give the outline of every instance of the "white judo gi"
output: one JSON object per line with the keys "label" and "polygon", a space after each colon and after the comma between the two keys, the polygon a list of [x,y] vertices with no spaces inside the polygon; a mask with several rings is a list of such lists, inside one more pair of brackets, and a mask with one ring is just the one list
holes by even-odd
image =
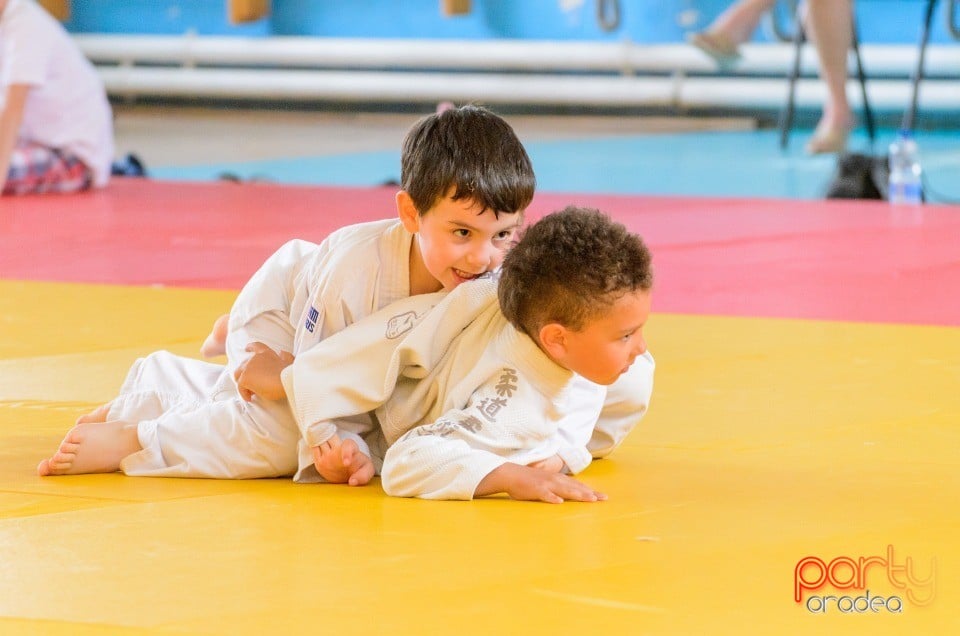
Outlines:
{"label": "white judo gi", "polygon": [[[528,336],[517,331],[500,313],[494,279],[465,283],[447,295],[412,296],[378,312],[297,358],[282,374],[285,390],[307,446],[318,445],[337,433],[336,419],[373,409],[388,445],[382,472],[384,490],[390,495],[445,499],[470,499],[482,478],[506,461],[527,465],[559,454],[572,474],[584,469],[591,461],[589,445],[609,391],[553,363]],[[614,400],[609,428],[602,430],[601,441],[612,449],[644,414],[652,389],[653,359],[648,352],[636,360]],[[313,458],[301,454],[301,467]]]}
{"label": "white judo gi", "polygon": [[[160,351],[135,362],[107,418],[135,423],[143,450],[124,459],[120,467],[127,475],[227,478],[249,478],[282,476],[295,474],[301,436],[286,401],[241,400],[232,373],[251,354],[244,351],[249,342],[260,341],[278,351],[285,350],[297,355],[350,324],[409,294],[409,256],[412,237],[396,219],[347,226],[333,233],[319,245],[299,240],[289,242],[272,255],[244,286],[231,310],[227,346],[228,363],[225,367]],[[373,428],[370,418],[361,412],[339,423],[343,435],[362,435]],[[315,470],[303,480],[320,480]]]}

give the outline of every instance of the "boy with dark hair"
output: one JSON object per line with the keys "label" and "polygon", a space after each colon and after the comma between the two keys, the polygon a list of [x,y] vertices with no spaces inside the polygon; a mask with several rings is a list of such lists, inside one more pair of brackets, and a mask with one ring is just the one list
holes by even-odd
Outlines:
{"label": "boy with dark hair", "polygon": [[37,467],[40,475],[121,471],[131,475],[231,478],[271,477],[295,474],[300,481],[326,480],[324,462],[352,460],[350,475],[359,484],[370,480],[376,468],[361,434],[371,430],[369,418],[360,416],[342,422],[343,445],[324,459],[320,445],[305,447],[286,401],[245,401],[232,376],[256,352],[268,347],[288,361],[331,335],[398,299],[452,289],[499,267],[534,193],[535,179],[528,156],[508,123],[481,107],[467,106],[424,117],[411,128],[402,148],[402,188],[395,196],[399,219],[364,223],[337,230],[319,245],[299,240],[289,242],[272,255],[244,286],[230,312],[225,341],[212,334],[208,354],[221,348],[228,354],[227,368],[158,351],[134,364],[116,400],[79,419],[56,453]]}
{"label": "boy with dark hair", "polygon": [[481,280],[460,286],[443,298],[422,296],[402,300],[303,354],[278,374],[282,385],[277,393],[269,377],[241,375],[239,383],[264,398],[287,396],[305,438],[321,444],[336,437],[338,419],[373,410],[388,445],[381,474],[387,494],[438,499],[464,499],[504,492],[515,498],[558,502],[568,499],[592,502],[605,497],[567,475],[531,467],[559,455],[573,474],[589,464],[567,460],[569,447],[585,450],[606,398],[606,389],[630,369],[634,379],[643,378],[632,398],[641,407],[634,417],[639,420],[649,400],[654,365],[641,332],[649,314],[652,275],[650,254],[642,240],[598,211],[572,207],[550,215],[533,225],[506,257],[499,280]]}

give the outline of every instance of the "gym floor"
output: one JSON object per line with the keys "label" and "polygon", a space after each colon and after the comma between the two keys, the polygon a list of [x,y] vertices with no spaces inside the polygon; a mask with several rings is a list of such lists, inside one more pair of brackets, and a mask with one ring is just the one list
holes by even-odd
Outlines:
{"label": "gym floor", "polygon": [[[960,208],[946,205],[901,209],[879,202],[816,201],[834,160],[802,156],[803,131],[782,156],[773,131],[756,129],[751,120],[507,116],[531,151],[540,189],[529,213],[530,220],[572,202],[601,208],[646,237],[654,252],[657,280],[647,342],[659,365],[651,411],[620,449],[580,475],[611,498],[602,504],[541,505],[496,498],[465,503],[389,499],[376,482],[367,488],[295,485],[288,480],[229,481],[128,478],[120,474],[39,478],[34,466],[53,451],[76,417],[113,396],[133,360],[159,348],[194,356],[213,319],[228,309],[239,287],[276,245],[294,236],[318,241],[340,225],[392,215],[399,143],[416,114],[240,112],[122,106],[117,109],[118,151],[135,151],[146,161],[153,179],[117,179],[104,191],[68,197],[27,197],[0,201],[0,632],[7,634],[210,634],[368,631],[419,634],[554,633],[561,630],[612,633],[949,633],[960,627],[956,606],[960,581],[958,433],[960,390]],[[930,176],[950,184],[950,131],[919,137]],[[224,172],[251,182],[219,181]]]}

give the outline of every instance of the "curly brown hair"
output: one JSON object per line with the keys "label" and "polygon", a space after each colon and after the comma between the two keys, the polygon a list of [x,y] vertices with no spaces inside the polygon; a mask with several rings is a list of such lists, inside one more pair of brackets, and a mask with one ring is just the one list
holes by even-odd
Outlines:
{"label": "curly brown hair", "polygon": [[651,290],[653,280],[650,252],[640,236],[632,233],[597,209],[571,206],[546,216],[529,227],[504,259],[498,291],[500,305],[505,317],[516,327],[536,340],[542,325],[555,322],[573,330],[581,330],[587,321],[600,314],[626,293],[638,290]]}
{"label": "curly brown hair", "polygon": [[421,216],[453,189],[453,200],[470,199],[496,214],[522,212],[532,201],[536,183],[532,164],[522,144],[508,123],[497,115],[480,106],[466,105],[421,118],[408,132],[403,143],[401,157],[401,186],[410,196]]}

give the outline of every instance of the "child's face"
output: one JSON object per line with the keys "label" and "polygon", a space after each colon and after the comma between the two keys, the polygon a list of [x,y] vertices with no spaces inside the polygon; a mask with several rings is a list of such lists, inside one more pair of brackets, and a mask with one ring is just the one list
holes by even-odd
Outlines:
{"label": "child's face", "polygon": [[643,354],[646,350],[643,328],[649,316],[651,304],[651,291],[638,290],[626,294],[617,300],[610,309],[601,316],[589,321],[578,331],[566,330],[564,358],[558,360],[562,365],[597,384],[610,385],[632,365],[636,357]]}
{"label": "child's face", "polygon": [[407,230],[415,233],[416,249],[423,266],[442,288],[449,291],[465,281],[473,279],[498,267],[512,243],[514,235],[522,221],[522,214],[500,214],[498,219],[491,210],[481,212],[480,206],[474,201],[462,199],[454,201],[449,196],[442,199],[422,216],[414,211],[405,213],[401,205],[401,218]]}

